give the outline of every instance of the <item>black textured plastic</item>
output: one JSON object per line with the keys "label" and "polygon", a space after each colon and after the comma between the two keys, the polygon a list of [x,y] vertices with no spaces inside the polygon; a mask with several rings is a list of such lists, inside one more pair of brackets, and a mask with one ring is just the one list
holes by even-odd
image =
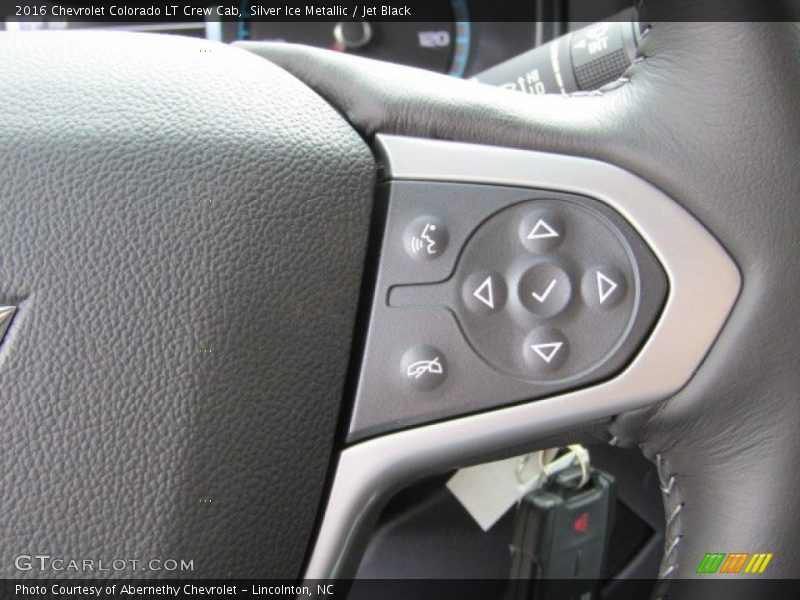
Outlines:
{"label": "black textured plastic", "polygon": [[[470,184],[395,182],[385,188],[389,206],[370,325],[350,431],[351,440],[412,425],[550,395],[605,379],[619,371],[633,356],[650,329],[666,295],[666,277],[652,254],[632,228],[615,212],[599,201],[574,195],[541,190]],[[413,251],[425,252],[426,244],[409,245],[404,237],[408,225],[422,214],[449,229],[448,245],[432,260],[420,261]],[[617,285],[602,304],[594,297],[598,269]],[[409,349],[425,347],[426,353],[411,353],[422,362],[408,362]],[[492,279],[491,295],[483,284]],[[530,232],[544,235],[528,239]]]}
{"label": "black textured plastic", "polygon": [[592,61],[574,67],[575,77],[580,90],[590,90],[597,89],[619,77],[630,64],[630,60],[624,48],[620,48],[612,52],[604,55]]}

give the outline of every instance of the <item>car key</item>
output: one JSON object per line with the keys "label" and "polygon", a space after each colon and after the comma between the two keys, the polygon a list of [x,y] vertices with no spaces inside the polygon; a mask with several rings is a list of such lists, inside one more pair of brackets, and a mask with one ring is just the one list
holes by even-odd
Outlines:
{"label": "car key", "polygon": [[[518,506],[511,545],[512,565],[506,600],[592,600],[597,598],[598,583],[603,571],[611,524],[616,483],[611,475],[592,468],[582,477],[581,468],[573,467],[551,479],[545,486],[526,495]],[[581,485],[581,478],[586,478],[585,485]]]}

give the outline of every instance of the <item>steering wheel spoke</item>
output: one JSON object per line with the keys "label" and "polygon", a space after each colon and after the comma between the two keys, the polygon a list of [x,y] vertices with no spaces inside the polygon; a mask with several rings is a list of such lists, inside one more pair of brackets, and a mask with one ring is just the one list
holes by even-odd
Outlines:
{"label": "steering wheel spoke", "polygon": [[[547,438],[611,419],[614,415],[648,406],[675,394],[693,376],[726,321],[740,290],[740,273],[726,252],[704,227],[669,197],[633,174],[602,162],[574,157],[475,145],[378,135],[376,141],[388,181],[410,185],[391,195],[369,330],[350,430],[352,444],[341,453],[327,508],[306,574],[309,579],[349,576],[375,516],[390,493],[424,475],[530,450]],[[616,247],[607,241],[608,254],[589,252],[590,262],[581,266],[583,246],[567,241],[531,254],[524,243],[529,237],[561,235],[597,240],[612,230],[611,213],[631,226],[653,255],[641,248],[621,253],[637,265],[628,285],[638,314],[625,313],[622,332],[606,331],[595,322],[613,319],[603,305],[625,280],[613,267],[591,268],[612,261]],[[550,377],[543,370],[501,371],[492,352],[506,344],[521,355],[530,341],[526,324],[536,332],[552,321],[565,330],[577,320],[579,326],[570,342],[573,355],[580,356],[581,343],[599,347],[600,362],[571,380],[569,358]],[[514,270],[541,269],[557,260],[565,266],[580,292],[582,273],[590,285],[559,314],[525,314],[526,275],[513,276]],[[486,339],[471,339],[461,319],[496,319],[504,306],[523,315],[511,315],[509,331],[483,355]],[[436,258],[421,257],[427,246],[402,243],[408,227],[422,239],[426,223],[435,225],[433,236],[450,223],[447,245]],[[570,211],[597,210],[593,204],[553,205],[555,197],[566,203],[592,198],[610,211],[599,221]],[[397,284],[431,288],[416,296],[407,292],[404,302],[393,302]],[[479,278],[458,274],[466,259],[478,261]],[[468,252],[482,228],[488,228],[489,238],[474,256]],[[552,344],[534,358],[543,363],[562,347]],[[499,294],[497,285],[509,271],[510,291]],[[423,283],[427,279],[457,281],[454,291],[443,284]],[[402,359],[409,348],[418,349],[415,363]],[[668,290],[661,280],[662,271],[649,261],[657,259],[669,280]],[[483,274],[495,273],[494,291],[490,292]],[[644,324],[637,339],[636,317],[644,314]],[[444,367],[432,373],[429,361],[438,359]],[[554,293],[543,280],[539,297]],[[418,379],[428,378],[439,386],[418,386]],[[481,296],[475,304],[462,289],[466,282],[470,294]],[[623,365],[613,363],[614,352],[622,352]],[[548,273],[544,280],[566,284]],[[625,311],[624,298],[612,310]],[[528,362],[504,363],[525,369]],[[481,261],[495,262],[491,271]]]}

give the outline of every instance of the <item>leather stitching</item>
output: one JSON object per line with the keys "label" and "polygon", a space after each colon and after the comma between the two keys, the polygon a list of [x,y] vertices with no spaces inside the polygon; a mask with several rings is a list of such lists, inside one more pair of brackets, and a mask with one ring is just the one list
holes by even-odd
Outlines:
{"label": "leather stitching", "polygon": [[[668,600],[668,579],[676,570],[678,566],[677,558],[679,545],[683,537],[679,532],[681,528],[679,518],[685,504],[684,502],[673,503],[678,495],[677,473],[669,473],[666,463],[661,452],[655,452],[655,461],[660,489],[662,493],[666,517],[664,554],[659,575],[660,584],[654,594],[656,600]],[[632,65],[622,74],[626,81],[630,81],[629,73],[635,66],[645,60],[644,53],[637,55]],[[647,25],[639,38],[641,43],[651,32],[651,26]],[[635,13],[640,14],[647,0],[640,0]],[[639,447],[644,453],[644,446],[640,443]],[[643,46],[639,43],[639,49]]]}
{"label": "leather stitching", "polygon": [[[684,502],[676,502],[678,495],[678,478],[677,473],[670,473],[662,453],[656,452],[655,461],[661,491],[663,496],[666,516],[665,549],[659,579],[666,580],[678,567],[677,556],[680,543],[683,537],[680,533],[680,516],[685,506]],[[657,600],[663,600],[667,598],[665,586],[657,597]],[[640,444],[640,448],[644,451],[644,447]]]}
{"label": "leather stitching", "polygon": [[[666,517],[664,555],[662,559],[662,565],[658,577],[661,584],[658,588],[659,593],[654,600],[667,600],[667,590],[668,584],[667,579],[678,569],[677,552],[683,535],[678,533],[681,529],[679,522],[679,518],[685,506],[684,502],[674,503],[678,496],[677,473],[670,473],[662,454],[658,451],[655,455],[655,462],[660,488],[664,502]],[[612,446],[618,445],[618,436],[612,436],[607,443]],[[639,444],[639,449],[646,454],[644,444]]]}

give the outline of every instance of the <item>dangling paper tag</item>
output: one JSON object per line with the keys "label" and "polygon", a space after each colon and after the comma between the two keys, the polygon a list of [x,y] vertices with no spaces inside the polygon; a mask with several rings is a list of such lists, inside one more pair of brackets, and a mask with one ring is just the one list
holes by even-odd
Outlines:
{"label": "dangling paper tag", "polygon": [[548,464],[555,454],[557,449],[534,452],[526,455],[461,469],[452,476],[447,483],[448,488],[485,532],[489,529],[512,507],[524,496],[545,482],[542,466]]}

